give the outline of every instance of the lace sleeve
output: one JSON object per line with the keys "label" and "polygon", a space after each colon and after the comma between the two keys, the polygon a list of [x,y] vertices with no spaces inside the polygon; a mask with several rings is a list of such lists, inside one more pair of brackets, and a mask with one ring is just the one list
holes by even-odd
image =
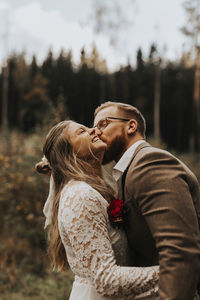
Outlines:
{"label": "lace sleeve", "polygon": [[99,294],[105,296],[134,296],[146,292],[154,294],[157,290],[158,274],[158,267],[123,267],[117,266],[108,233],[107,222],[107,210],[106,212],[107,203],[99,193],[89,186],[84,183],[65,189],[61,196],[59,211],[59,225],[64,232],[65,237],[71,246],[71,250],[77,259],[72,261],[68,258],[72,271],[77,275],[83,278],[89,279],[96,289]]}

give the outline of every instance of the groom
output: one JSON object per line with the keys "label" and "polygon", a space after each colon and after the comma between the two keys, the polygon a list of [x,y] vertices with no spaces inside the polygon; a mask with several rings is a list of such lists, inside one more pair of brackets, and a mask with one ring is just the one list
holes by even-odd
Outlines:
{"label": "groom", "polygon": [[104,164],[113,160],[117,162],[113,170],[113,175],[118,184],[120,194],[124,201],[124,207],[126,212],[124,224],[130,246],[134,259],[134,265],[141,266],[160,265],[159,296],[161,300],[192,300],[200,280],[200,237],[198,219],[200,215],[200,190],[198,182],[193,173],[179,160],[167,151],[155,148],[145,141],[145,132],[146,128],[144,116],[134,107],[127,104],[111,102],[106,102],[95,110],[94,126],[98,137],[108,145],[104,158]]}

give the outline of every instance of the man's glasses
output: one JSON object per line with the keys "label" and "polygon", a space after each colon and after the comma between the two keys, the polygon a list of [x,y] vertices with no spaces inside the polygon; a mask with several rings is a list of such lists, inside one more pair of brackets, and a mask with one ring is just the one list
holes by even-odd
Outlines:
{"label": "man's glasses", "polygon": [[101,131],[103,130],[110,124],[111,120],[115,120],[126,121],[130,121],[130,119],[121,118],[113,117],[106,117],[102,119],[93,127],[96,128]]}

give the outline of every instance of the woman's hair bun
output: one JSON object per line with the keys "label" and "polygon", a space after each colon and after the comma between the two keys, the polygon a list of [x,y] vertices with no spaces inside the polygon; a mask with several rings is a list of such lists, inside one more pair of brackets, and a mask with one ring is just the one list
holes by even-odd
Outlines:
{"label": "woman's hair bun", "polygon": [[47,159],[45,158],[47,157],[43,157],[42,160],[35,165],[36,170],[40,173],[44,174],[48,174],[51,170],[51,168]]}

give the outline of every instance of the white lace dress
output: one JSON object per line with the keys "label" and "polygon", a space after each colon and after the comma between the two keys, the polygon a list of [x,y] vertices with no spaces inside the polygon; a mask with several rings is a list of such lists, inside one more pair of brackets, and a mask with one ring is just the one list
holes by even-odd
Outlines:
{"label": "white lace dress", "polygon": [[156,299],[157,292],[158,272],[158,267],[127,267],[128,261],[128,250],[126,238],[124,233],[121,229],[114,228],[110,225],[107,213],[107,209],[108,203],[99,193],[86,183],[75,181],[70,181],[62,190],[60,199],[58,217],[58,224],[61,238],[65,248],[68,261],[71,269],[75,275],[75,278],[70,296],[70,300],[90,300],[127,299]]}

